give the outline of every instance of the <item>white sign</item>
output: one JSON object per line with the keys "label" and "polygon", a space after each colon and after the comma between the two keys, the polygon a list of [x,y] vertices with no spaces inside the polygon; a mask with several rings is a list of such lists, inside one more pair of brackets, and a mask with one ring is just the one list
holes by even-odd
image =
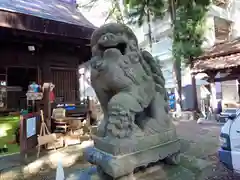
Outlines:
{"label": "white sign", "polygon": [[28,138],[36,134],[36,117],[31,117],[33,118],[28,118],[26,124],[26,128],[27,138]]}

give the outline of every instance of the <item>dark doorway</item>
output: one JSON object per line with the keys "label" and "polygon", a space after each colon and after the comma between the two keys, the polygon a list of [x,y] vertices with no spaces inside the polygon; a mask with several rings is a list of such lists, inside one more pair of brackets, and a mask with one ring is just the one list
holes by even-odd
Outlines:
{"label": "dark doorway", "polygon": [[[37,82],[37,69],[35,68],[25,68],[13,67],[9,67],[7,71],[7,86],[12,90],[8,91],[7,99],[8,105],[8,109],[17,109],[15,110],[25,109],[26,107],[26,95],[28,88],[29,84],[30,84],[33,82]],[[21,89],[21,91],[18,90]]]}
{"label": "dark doorway", "polygon": [[19,68],[11,67],[13,68],[8,68],[7,72],[8,78],[7,77],[8,82],[8,86],[18,86],[22,87],[23,91],[27,91],[28,87],[29,84],[34,81],[35,83],[37,80],[37,69],[33,68]]}

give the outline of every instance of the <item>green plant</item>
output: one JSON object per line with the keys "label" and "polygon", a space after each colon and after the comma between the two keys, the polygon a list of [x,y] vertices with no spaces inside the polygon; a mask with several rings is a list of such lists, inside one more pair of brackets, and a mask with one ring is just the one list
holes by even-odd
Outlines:
{"label": "green plant", "polygon": [[146,22],[148,26],[148,37],[150,48],[151,50],[152,48],[152,31],[151,22],[155,20],[161,18],[159,19],[163,18],[167,10],[165,0],[125,0],[124,3],[125,9],[125,13],[128,19],[128,23],[130,24],[137,25],[140,27]]}
{"label": "green plant", "polygon": [[174,59],[174,71],[177,85],[177,89],[179,98],[179,102],[181,102],[181,79],[182,63],[186,66],[191,65],[193,58],[200,56],[203,52],[202,48],[202,44],[205,39],[204,38],[206,17],[210,3],[210,0],[183,0],[178,2],[174,1],[174,6],[176,9],[171,11],[173,23],[173,43],[172,52]]}
{"label": "green plant", "polygon": [[176,61],[184,61],[185,64],[188,65],[191,63],[192,58],[197,57],[202,54],[202,49],[201,47],[204,40],[204,33],[206,28],[205,25],[206,16],[210,2],[209,0],[202,1],[198,0],[194,1],[184,1],[180,4],[178,4],[178,6],[176,10],[176,18],[174,22],[173,39],[173,55]]}

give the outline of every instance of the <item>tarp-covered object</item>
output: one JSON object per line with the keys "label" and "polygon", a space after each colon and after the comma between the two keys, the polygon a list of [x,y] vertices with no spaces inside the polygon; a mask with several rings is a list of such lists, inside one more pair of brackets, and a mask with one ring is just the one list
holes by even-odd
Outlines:
{"label": "tarp-covered object", "polygon": [[[94,31],[95,27],[80,13],[75,4],[71,4],[64,2],[60,0],[0,0],[0,11],[1,15],[0,20],[0,26],[14,28],[24,30],[30,30],[42,32],[43,30],[43,26],[48,26],[52,26],[51,29],[55,29],[61,34],[67,35],[69,34],[73,37],[78,36],[79,38],[79,34],[83,35],[83,32],[79,33],[71,31],[78,31],[80,27],[83,29],[79,31],[84,31],[88,36]],[[49,27],[44,27],[44,33],[48,33]],[[54,30],[50,30],[52,34],[59,34],[54,32]],[[42,23],[43,19],[45,21],[49,21],[49,23],[43,22]],[[21,24],[18,22],[22,22],[22,26],[18,24]],[[37,26],[39,27],[32,27]]]}
{"label": "tarp-covered object", "polygon": [[20,13],[26,14],[56,21],[63,22],[71,24],[94,28],[94,26],[77,10],[76,6],[72,6],[59,0],[1,0],[0,3],[0,10],[2,10]]}

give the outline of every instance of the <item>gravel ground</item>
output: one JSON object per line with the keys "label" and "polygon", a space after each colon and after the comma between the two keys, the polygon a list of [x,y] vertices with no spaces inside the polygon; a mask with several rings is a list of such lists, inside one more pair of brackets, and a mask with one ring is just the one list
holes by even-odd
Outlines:
{"label": "gravel ground", "polygon": [[[206,172],[204,176],[200,177],[199,180],[240,180],[240,175],[235,173],[230,170],[229,170],[220,162],[219,161],[218,157],[217,150],[219,146],[219,136],[220,130],[222,125],[214,122],[212,123],[197,124],[196,122],[192,121],[183,121],[179,122],[176,122],[176,125],[179,136],[183,139],[188,142],[183,143],[183,144],[187,144],[183,147],[184,154],[190,154],[201,159],[208,161],[213,163],[209,171]],[[188,147],[187,143],[190,142]]]}
{"label": "gravel ground", "polygon": [[[163,165],[159,166],[155,172],[148,174],[143,173],[143,177],[137,179],[142,180],[152,179],[159,180],[176,180],[176,176],[178,180],[240,180],[240,175],[235,174],[231,171],[227,169],[219,162],[217,154],[217,150],[219,146],[219,136],[221,125],[216,123],[197,124],[195,121],[180,121],[175,123],[177,130],[177,132],[181,139],[182,144],[181,150],[184,155],[192,157],[212,163],[213,164],[206,169],[199,173],[196,173],[196,167],[189,167],[192,165],[187,166],[182,164],[178,167],[170,167]],[[79,171],[84,166],[81,164],[77,164],[69,168],[64,169],[66,177],[74,174],[79,177]],[[51,172],[45,179],[41,176],[34,178],[36,180],[53,180],[55,176],[55,172]],[[189,175],[193,173],[193,176]]]}
{"label": "gravel ground", "polygon": [[[198,124],[194,121],[184,121],[183,120],[174,122],[176,126],[178,134],[181,140],[181,150],[184,156],[193,158],[197,161],[203,162],[203,164],[210,163],[211,165],[206,168],[202,170],[200,166],[194,164],[192,160],[189,160],[190,163],[181,163],[180,166],[174,167],[170,167],[163,165],[159,165],[154,167],[156,170],[150,174],[142,173],[143,177],[137,179],[140,180],[200,180],[240,180],[240,175],[234,173],[227,169],[219,162],[217,154],[217,150],[219,146],[219,136],[221,125],[216,123],[210,123]],[[75,176],[74,180],[79,180],[79,172],[84,168],[88,167],[89,165],[80,160],[77,164],[67,168],[64,168],[65,177]],[[25,180],[29,179],[40,180],[54,180],[56,172],[55,170],[48,171],[43,168],[43,171],[34,176],[30,178],[24,178]],[[97,178],[95,176],[92,180]]]}
{"label": "gravel ground", "polygon": [[240,180],[240,175],[235,173],[230,170],[229,170],[224,166],[223,165],[223,164],[218,161],[218,157],[217,154],[215,154],[210,156],[209,155],[208,159],[214,162],[215,162],[213,166],[213,170],[211,175],[205,178],[205,180]]}

